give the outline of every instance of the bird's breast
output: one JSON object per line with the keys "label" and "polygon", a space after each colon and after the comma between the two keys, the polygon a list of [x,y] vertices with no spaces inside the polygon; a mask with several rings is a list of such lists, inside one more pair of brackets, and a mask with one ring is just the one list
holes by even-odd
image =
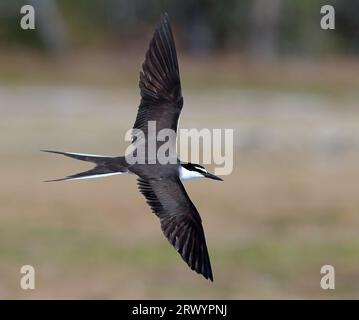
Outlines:
{"label": "bird's breast", "polygon": [[203,175],[195,171],[192,171],[187,169],[182,166],[180,166],[179,169],[179,175],[180,179],[185,181],[186,180],[190,180],[194,179],[203,178]]}

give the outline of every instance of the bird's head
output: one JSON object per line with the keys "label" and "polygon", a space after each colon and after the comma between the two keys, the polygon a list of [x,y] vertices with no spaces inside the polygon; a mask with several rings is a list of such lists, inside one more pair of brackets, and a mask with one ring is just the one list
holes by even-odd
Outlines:
{"label": "bird's head", "polygon": [[180,178],[183,180],[187,180],[199,178],[209,178],[211,179],[223,181],[224,180],[215,175],[210,173],[202,166],[198,164],[188,163],[182,163],[181,166]]}

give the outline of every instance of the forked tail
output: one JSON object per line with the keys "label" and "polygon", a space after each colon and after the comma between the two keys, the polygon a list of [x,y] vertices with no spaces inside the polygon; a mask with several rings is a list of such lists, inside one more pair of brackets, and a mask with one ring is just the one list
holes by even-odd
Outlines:
{"label": "forked tail", "polygon": [[64,152],[49,150],[42,150],[40,151],[52,153],[59,154],[79,160],[95,163],[95,167],[93,169],[58,179],[44,181],[47,182],[51,182],[67,180],[75,180],[95,178],[125,173],[128,172],[127,167],[125,163],[124,157],[113,157],[97,155],[86,154],[80,153]]}

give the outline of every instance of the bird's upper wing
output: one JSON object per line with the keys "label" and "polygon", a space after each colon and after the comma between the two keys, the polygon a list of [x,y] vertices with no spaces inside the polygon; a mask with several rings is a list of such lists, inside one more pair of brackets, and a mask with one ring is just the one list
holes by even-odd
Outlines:
{"label": "bird's upper wing", "polygon": [[149,205],[154,213],[159,217],[162,231],[170,242],[180,254],[183,259],[191,269],[201,274],[207,279],[213,281],[213,277],[203,229],[200,215],[188,196],[183,185],[178,177],[170,177],[163,179],[148,179],[138,178],[138,184],[140,192],[145,196]]}
{"label": "bird's upper wing", "polygon": [[133,128],[142,130],[144,135],[147,139],[148,121],[156,121],[156,133],[162,129],[171,129],[176,132],[179,117],[183,104],[178,63],[175,45],[169,21],[168,15],[164,14],[161,18],[160,24],[156,30],[149,46],[140,74],[140,79],[139,84],[141,96],[141,100],[135,123]]}

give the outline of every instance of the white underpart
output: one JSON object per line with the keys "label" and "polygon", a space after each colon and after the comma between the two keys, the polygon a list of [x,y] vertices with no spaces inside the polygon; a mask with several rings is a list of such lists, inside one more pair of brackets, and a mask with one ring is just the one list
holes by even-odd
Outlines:
{"label": "white underpart", "polygon": [[[185,168],[181,166],[180,165],[179,173],[180,179],[183,180],[190,180],[195,179],[202,178],[204,177],[201,173],[194,171],[188,170]],[[205,172],[205,170],[202,171]]]}
{"label": "white underpart", "polygon": [[95,157],[108,157],[110,156],[98,155],[90,154],[82,153],[66,152],[63,153],[74,155],[84,156]]}
{"label": "white underpart", "polygon": [[77,180],[90,179],[104,177],[108,176],[117,175],[125,173],[126,172],[113,172],[115,173],[110,173],[102,174],[92,175],[80,177],[74,178],[64,178],[67,180]]}

